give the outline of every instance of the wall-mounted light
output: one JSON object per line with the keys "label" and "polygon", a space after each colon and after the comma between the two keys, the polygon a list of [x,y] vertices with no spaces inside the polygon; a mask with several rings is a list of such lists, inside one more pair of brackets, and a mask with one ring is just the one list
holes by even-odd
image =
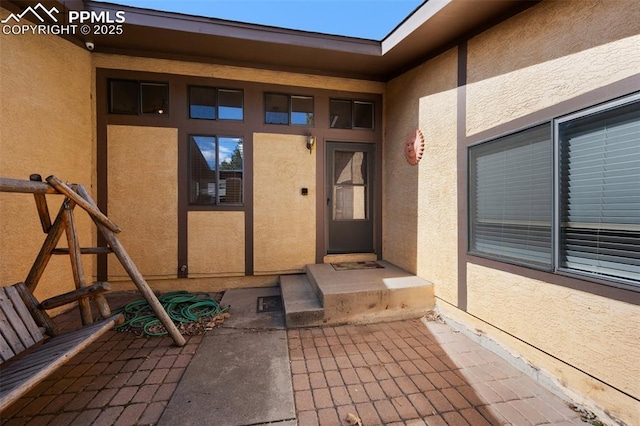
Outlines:
{"label": "wall-mounted light", "polygon": [[306,147],[310,152],[311,155],[313,149],[316,142],[316,137],[310,134],[307,135],[306,143]]}

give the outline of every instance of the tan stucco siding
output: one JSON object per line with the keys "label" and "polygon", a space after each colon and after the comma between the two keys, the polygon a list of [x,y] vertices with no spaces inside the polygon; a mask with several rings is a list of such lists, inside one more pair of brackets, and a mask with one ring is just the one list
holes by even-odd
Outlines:
{"label": "tan stucco siding", "polygon": [[[473,39],[468,43],[467,136],[489,130],[493,127],[536,112],[636,74],[640,71],[640,22],[633,17],[640,16],[640,5],[636,2],[617,1],[609,2],[568,1],[564,2],[545,2]],[[640,357],[637,331],[640,325],[640,307],[610,299],[479,266],[468,264],[467,271],[468,312],[532,345],[525,354],[530,357],[537,348],[562,360],[567,365],[566,370],[579,369],[602,381],[597,383],[568,378],[573,374],[556,369],[556,375],[567,376],[565,384],[579,393],[595,400],[597,405],[632,423],[640,421],[638,410],[632,415],[628,404],[629,398],[613,389],[618,389],[640,398],[640,386],[631,371],[638,372],[637,361]],[[541,357],[539,366],[549,371],[553,363]]]}
{"label": "tan stucco siding", "polygon": [[105,54],[95,54],[94,59],[96,68],[122,69],[135,71],[156,72],[160,70],[164,73],[202,77],[207,77],[252,82],[325,89],[382,94],[385,88],[385,83],[354,79],[296,73],[214,64],[208,64],[169,60]]}
{"label": "tan stucco siding", "polygon": [[[466,153],[465,139],[481,133],[498,137],[503,131],[495,127],[516,121],[529,125],[522,119],[533,113],[553,114],[545,110],[625,79],[640,72],[640,12],[640,4],[633,2],[551,1],[542,3],[467,41],[467,86],[457,89],[457,50],[453,49],[390,81],[385,99],[386,134],[385,139],[384,258],[416,272],[434,284],[439,307],[478,332],[506,345],[515,354],[541,370],[540,377],[548,373],[576,400],[631,424],[640,424],[638,375],[640,308],[636,305],[470,263],[458,271],[458,250],[465,251],[457,229],[466,229],[466,223],[460,223],[458,197],[463,201],[466,195],[460,192],[457,164],[463,164]],[[417,167],[408,166],[402,155],[402,146],[409,132],[418,126],[424,132],[426,143],[425,157]],[[459,288],[466,292],[468,314],[449,305],[459,303]],[[457,135],[458,126],[467,133]],[[460,106],[455,99],[466,99]]]}
{"label": "tan stucco siding", "polygon": [[[108,166],[108,213],[110,218],[121,227],[122,231],[118,237],[145,278],[171,278],[177,276],[177,218],[178,198],[177,175],[177,129],[110,125],[107,130]],[[110,257],[108,272],[110,280],[127,279],[128,276],[115,257]]]}
{"label": "tan stucco siding", "polygon": [[234,212],[192,211],[188,214],[188,269],[190,277],[244,275],[245,269],[245,217],[244,212]]}
{"label": "tan stucco siding", "polygon": [[[386,103],[388,114],[384,152],[385,190],[384,217],[384,258],[389,261],[429,279],[435,284],[440,297],[456,304],[457,248],[453,243],[457,237],[457,218],[456,163],[457,49],[453,49],[388,83]],[[403,155],[407,138],[419,128],[425,137],[425,149],[422,161],[416,166],[409,165]]]}
{"label": "tan stucco siding", "polygon": [[[94,147],[92,137],[94,125],[92,112],[91,83],[92,70],[90,53],[56,36],[40,35],[12,35],[0,35],[0,176],[28,180],[31,173],[41,174],[43,178],[54,174],[64,181],[81,183],[91,191]],[[8,285],[25,279],[45,237],[42,231],[36,210],[33,196],[1,193],[0,198],[0,232],[2,240],[0,247],[0,285]],[[49,264],[35,294],[39,300],[74,289],[69,258],[57,255]],[[75,208],[80,242],[84,247],[93,245],[93,231],[91,222],[81,209]],[[62,201],[62,196],[48,196],[50,212],[54,218]],[[91,279],[94,266],[94,257],[83,256],[83,263],[87,280]],[[0,8],[0,18],[4,19],[9,13]],[[66,246],[66,240],[63,235],[60,246]]]}
{"label": "tan stucco siding", "polygon": [[[301,271],[308,263],[315,263],[316,237],[316,151],[311,155],[307,149],[305,136],[255,133],[254,138],[254,269],[256,274]],[[308,196],[301,195],[301,188],[308,188]]]}
{"label": "tan stucco siding", "polygon": [[468,43],[467,130],[468,136],[537,111],[603,86],[636,74],[640,71],[640,37],[639,30],[640,2],[620,0],[607,1],[554,1],[544,2],[474,38]]}
{"label": "tan stucco siding", "polygon": [[640,382],[622,366],[634,367],[637,363],[640,347],[637,336],[640,325],[640,309],[633,305],[600,297],[477,265],[468,264],[468,311],[516,336],[525,336],[528,343],[543,351],[561,357],[566,362],[599,378],[606,378],[606,382],[633,395],[640,395]]}

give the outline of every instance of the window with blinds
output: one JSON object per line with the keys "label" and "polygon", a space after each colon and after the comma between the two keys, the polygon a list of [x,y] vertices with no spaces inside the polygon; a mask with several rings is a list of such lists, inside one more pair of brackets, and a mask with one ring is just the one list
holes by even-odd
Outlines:
{"label": "window with blinds", "polygon": [[556,121],[555,130],[559,152],[558,205],[558,233],[557,266],[558,270],[626,281],[640,287],[640,95],[601,108],[570,116]]}
{"label": "window with blinds", "polygon": [[505,261],[550,270],[552,265],[552,204],[553,163],[550,125],[548,123],[472,147],[469,151],[469,198],[470,252]]}
{"label": "window with blinds", "polygon": [[580,276],[640,290],[640,93],[596,107],[555,119],[552,123],[547,123],[470,147],[468,153],[468,202],[469,254],[553,272]]}

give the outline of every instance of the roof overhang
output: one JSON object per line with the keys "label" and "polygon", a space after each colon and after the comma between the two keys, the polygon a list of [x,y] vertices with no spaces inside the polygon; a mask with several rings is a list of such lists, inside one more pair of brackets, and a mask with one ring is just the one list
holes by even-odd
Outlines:
{"label": "roof overhang", "polygon": [[[381,41],[330,35],[168,12],[137,8],[102,2],[74,0],[60,0],[61,7],[72,10],[84,10],[114,14],[124,10],[126,18],[122,35],[93,35],[77,37],[77,42],[93,41],[97,52],[214,63],[382,81],[387,80],[451,47],[462,40],[520,12],[538,2],[517,0],[427,0]],[[24,8],[36,1],[11,1],[12,6]]]}

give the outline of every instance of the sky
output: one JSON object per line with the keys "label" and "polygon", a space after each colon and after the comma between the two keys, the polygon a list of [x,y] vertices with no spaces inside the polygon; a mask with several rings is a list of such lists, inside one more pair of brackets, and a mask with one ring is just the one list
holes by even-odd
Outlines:
{"label": "sky", "polygon": [[222,19],[330,34],[377,40],[381,40],[388,34],[425,0],[107,0],[111,3]]}

